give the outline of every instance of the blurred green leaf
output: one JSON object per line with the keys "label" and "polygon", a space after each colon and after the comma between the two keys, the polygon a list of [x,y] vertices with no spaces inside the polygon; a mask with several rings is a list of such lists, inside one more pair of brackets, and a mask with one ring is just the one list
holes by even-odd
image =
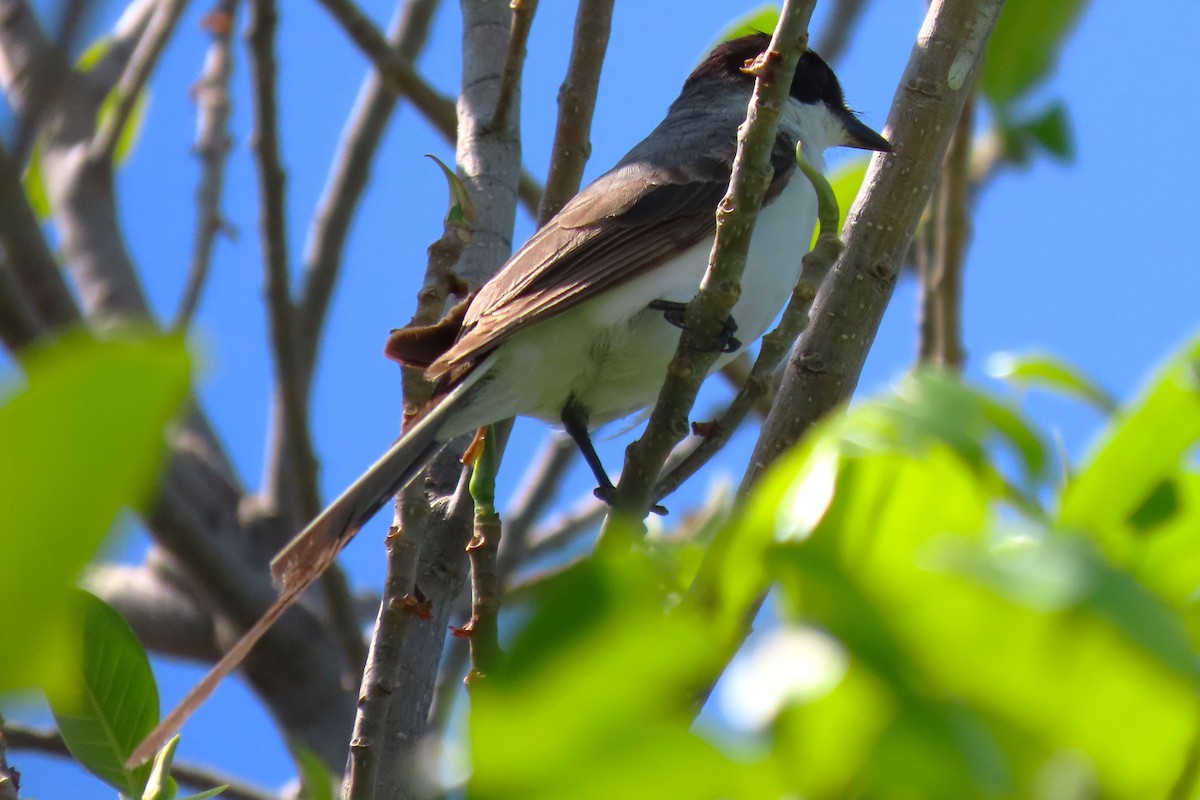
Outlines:
{"label": "blurred green leaf", "polygon": [[49,691],[48,695],[58,728],[68,749],[85,768],[129,797],[141,797],[152,768],[150,764],[128,771],[123,766],[134,748],[158,721],[158,693],[147,657],[132,629],[114,609],[89,593],[76,590],[72,597],[81,633],[80,661],[75,667],[78,684],[72,688]]}
{"label": "blurred green leaf", "polygon": [[1052,69],[1068,36],[1087,5],[1087,0],[1008,0],[989,42],[979,86],[984,95],[1001,108],[1012,103],[1047,77]]}
{"label": "blurred green leaf", "polygon": [[547,582],[534,604],[535,613],[509,649],[505,667],[472,686],[472,798],[605,798],[627,795],[634,786],[640,796],[664,798],[710,796],[757,798],[780,795],[776,774],[762,759],[734,759],[689,729],[694,693],[712,678],[721,662],[721,650],[702,621],[687,612],[664,613],[666,599],[652,567],[642,555],[596,557]]}
{"label": "blurred green leaf", "polygon": [[174,735],[155,756],[152,762],[149,776],[145,784],[145,788],[141,796],[142,800],[175,800],[178,792],[178,786],[170,774],[173,759],[180,739],[179,735]]}
{"label": "blurred green leaf", "polygon": [[993,376],[1022,387],[1035,387],[1069,396],[1091,404],[1106,414],[1116,413],[1118,402],[1106,391],[1073,366],[1054,356],[1040,353],[1022,354],[1000,353],[988,360],[988,372]]}
{"label": "blurred green leaf", "polygon": [[220,795],[229,787],[226,785],[221,785],[201,792],[177,799],[180,800],[207,800]]}
{"label": "blurred green leaf", "polygon": [[[127,162],[140,138],[149,102],[149,89],[143,89],[134,101],[134,105],[124,127],[120,132],[114,152],[114,160],[117,165]],[[111,38],[102,37],[88,47],[77,61],[76,67],[85,73],[94,68],[107,53],[112,44]],[[97,130],[102,128],[120,101],[120,88],[114,88],[105,98],[98,111],[96,125]]]}
{"label": "blurred green leaf", "polygon": [[442,160],[431,154],[425,156],[434,161],[441,170],[446,181],[449,195],[449,204],[445,220],[448,224],[463,225],[469,225],[475,221],[476,212],[470,194],[465,185],[454,170],[447,166]]}
{"label": "blurred green leaf", "polygon": [[0,529],[0,608],[6,609],[5,651],[18,656],[0,659],[0,691],[41,684],[50,688],[61,682],[75,644],[65,637],[63,623],[68,593],[77,576],[112,528],[121,508],[142,508],[152,496],[164,447],[164,429],[186,396],[190,363],[181,337],[100,341],[78,335],[44,350],[28,353],[26,382],[0,389],[0,517],[6,522]]}
{"label": "blurred green leaf", "polygon": [[46,220],[52,215],[52,208],[46,188],[42,162],[42,148],[40,140],[36,140],[31,150],[29,163],[23,176],[23,185],[27,200],[39,220]]}
{"label": "blurred green leaf", "polygon": [[307,748],[297,745],[292,745],[293,756],[299,768],[301,786],[300,799],[305,800],[332,800],[335,796],[335,783],[337,779],[317,754]]}
{"label": "blurred green leaf", "polygon": [[1200,342],[1192,342],[1167,367],[1140,398],[1116,415],[1065,491],[1060,512],[1060,524],[1065,528],[1091,531],[1118,563],[1127,563],[1126,555],[1137,558],[1143,547],[1135,535],[1135,514],[1149,502],[1162,483],[1180,472],[1185,454],[1193,449],[1200,436]]}
{"label": "blurred green leaf", "polygon": [[780,11],[780,5],[773,3],[767,3],[744,14],[728,24],[718,35],[713,45],[754,33],[772,33],[778,22]]}
{"label": "blurred green leaf", "polygon": [[[828,177],[828,181],[832,188],[838,205],[839,217],[837,227],[839,234],[844,227],[848,211],[860,191],[871,158],[863,156],[854,158],[841,163]],[[819,232],[814,232],[814,243]]]}

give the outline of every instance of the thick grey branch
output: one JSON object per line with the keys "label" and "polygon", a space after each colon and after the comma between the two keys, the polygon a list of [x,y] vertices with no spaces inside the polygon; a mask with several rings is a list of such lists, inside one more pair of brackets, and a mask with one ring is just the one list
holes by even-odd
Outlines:
{"label": "thick grey branch", "polygon": [[900,266],[936,180],[941,161],[983,57],[987,41],[1003,7],[1003,0],[934,0],[895,96],[887,127],[896,152],[874,158],[858,201],[849,213],[846,229],[846,250],[814,304],[814,320],[793,351],[774,410],[765,423],[740,491],[743,495],[777,456],[796,442],[813,423],[852,394],[893,288]]}

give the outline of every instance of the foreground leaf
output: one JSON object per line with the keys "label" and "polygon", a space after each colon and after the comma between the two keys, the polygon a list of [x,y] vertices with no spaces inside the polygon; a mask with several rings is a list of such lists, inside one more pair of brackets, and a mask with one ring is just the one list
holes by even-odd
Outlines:
{"label": "foreground leaf", "polygon": [[[113,608],[87,592],[75,591],[73,604],[76,610],[81,636],[80,660],[77,666],[78,684],[70,689],[49,692],[49,699],[61,735],[70,752],[85,768],[129,797],[141,797],[152,768],[150,763],[131,771],[123,767],[134,748],[157,723],[159,714],[157,689],[147,656],[129,625]],[[170,780],[161,769],[160,779]]]}
{"label": "foreground leaf", "polygon": [[187,392],[189,361],[181,338],[104,341],[77,337],[26,357],[27,378],[23,386],[12,386],[0,412],[0,520],[0,608],[6,609],[5,648],[17,657],[0,658],[0,692],[25,686],[61,684],[64,664],[72,663],[72,643],[62,635],[66,598],[79,573],[112,528],[122,508],[142,508],[151,497],[164,447],[164,428],[176,412]]}

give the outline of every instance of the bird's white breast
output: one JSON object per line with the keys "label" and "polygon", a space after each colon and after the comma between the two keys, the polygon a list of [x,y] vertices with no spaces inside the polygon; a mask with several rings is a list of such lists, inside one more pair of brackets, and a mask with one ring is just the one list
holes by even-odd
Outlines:
{"label": "bird's white breast", "polygon": [[[667,365],[677,348],[680,331],[647,306],[654,300],[687,302],[695,295],[707,266],[713,243],[711,237],[631,281],[564,314],[516,334],[495,353],[477,402],[464,409],[451,428],[465,430],[519,413],[557,421],[568,398],[574,396],[596,423],[619,418],[654,401],[664,380]],[[732,312],[743,349],[762,336],[787,303],[799,274],[802,257],[809,249],[816,218],[816,196],[810,184],[797,169],[779,196],[760,212],[751,240],[739,299]],[[718,367],[737,354],[722,355]]]}

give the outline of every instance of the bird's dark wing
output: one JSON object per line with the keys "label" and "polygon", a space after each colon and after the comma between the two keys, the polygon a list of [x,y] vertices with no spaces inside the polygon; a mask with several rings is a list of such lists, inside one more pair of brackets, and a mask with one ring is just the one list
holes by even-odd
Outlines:
{"label": "bird's dark wing", "polygon": [[[458,341],[428,368],[427,377],[439,378],[468,367],[518,331],[555,316],[611,288],[632,280],[714,233],[716,208],[727,190],[733,142],[727,150],[678,167],[666,168],[635,162],[620,166],[586,188],[530,239],[492,280],[483,286],[468,307]],[[773,179],[763,204],[775,199],[795,165],[791,145],[781,136],[772,154]]]}

